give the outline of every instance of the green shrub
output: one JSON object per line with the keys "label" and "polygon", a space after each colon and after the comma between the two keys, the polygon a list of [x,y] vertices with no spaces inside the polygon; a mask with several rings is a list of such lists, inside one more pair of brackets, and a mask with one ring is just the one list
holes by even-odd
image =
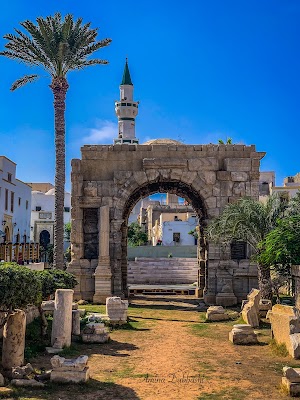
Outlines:
{"label": "green shrub", "polygon": [[1,311],[6,311],[11,312],[15,309],[24,309],[29,304],[39,304],[42,300],[42,285],[38,273],[23,266],[20,266],[15,263],[5,263],[0,263],[0,307]]}

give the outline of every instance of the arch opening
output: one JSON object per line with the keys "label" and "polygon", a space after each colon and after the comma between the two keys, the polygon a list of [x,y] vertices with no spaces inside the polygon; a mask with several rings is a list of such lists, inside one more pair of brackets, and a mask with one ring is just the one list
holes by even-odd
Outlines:
{"label": "arch opening", "polygon": [[[195,243],[194,238],[190,237],[192,241],[192,245],[196,245],[196,256],[195,261],[197,268],[195,279],[197,283],[197,295],[202,295],[205,284],[206,263],[207,257],[207,244],[203,233],[207,214],[206,206],[202,197],[193,187],[182,182],[171,181],[165,182],[160,181],[144,185],[133,191],[133,192],[126,201],[123,210],[123,222],[121,226],[122,238],[121,242],[122,252],[121,261],[122,291],[126,296],[128,293],[128,284],[131,284],[129,277],[128,267],[129,263],[128,252],[128,222],[132,211],[139,201],[157,193],[163,194],[175,195],[185,200],[183,205],[179,208],[181,212],[190,212],[196,218],[197,222],[195,228],[195,232],[197,235],[197,240]],[[172,232],[173,237],[169,238],[169,244],[165,241],[166,248],[156,250],[162,250],[161,253],[163,255],[168,245],[172,246],[171,250],[180,243],[180,232]],[[176,212],[174,216],[174,221],[181,221],[180,213]],[[156,239],[147,244],[150,246],[157,245]],[[149,231],[154,227],[150,225],[147,229],[148,240],[149,238]]]}

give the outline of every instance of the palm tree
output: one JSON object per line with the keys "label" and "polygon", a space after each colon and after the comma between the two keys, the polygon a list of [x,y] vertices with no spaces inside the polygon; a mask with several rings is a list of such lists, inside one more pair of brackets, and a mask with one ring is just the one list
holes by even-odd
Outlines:
{"label": "palm tree", "polygon": [[[64,223],[63,219],[64,207],[65,172],[65,104],[66,94],[69,87],[66,77],[69,71],[82,69],[89,66],[109,63],[105,60],[88,58],[92,53],[110,44],[111,39],[96,40],[98,29],[90,29],[90,23],[82,24],[82,17],[74,21],[72,15],[66,15],[63,20],[59,12],[54,15],[44,18],[40,17],[36,19],[37,25],[28,20],[21,23],[25,33],[19,29],[15,29],[16,34],[7,34],[3,37],[8,40],[5,46],[6,50],[0,53],[0,55],[22,62],[31,67],[40,67],[50,75],[51,79],[50,87],[54,96],[55,134],[55,210],[54,237],[54,267],[63,269],[64,265],[64,253],[63,249],[64,231]],[[40,77],[36,74],[23,76],[12,84],[11,91],[15,90],[28,83],[33,82]]]}
{"label": "palm tree", "polygon": [[[272,195],[265,204],[249,198],[242,198],[236,202],[226,206],[222,214],[210,223],[207,228],[207,235],[210,240],[224,244],[228,244],[234,241],[242,241],[247,243],[252,250],[254,260],[259,259],[260,252],[262,251],[262,245],[268,233],[275,228],[277,220],[282,217],[287,205],[279,195]],[[262,264],[258,261],[258,280],[262,298],[272,299],[272,286],[270,274],[270,266]]]}

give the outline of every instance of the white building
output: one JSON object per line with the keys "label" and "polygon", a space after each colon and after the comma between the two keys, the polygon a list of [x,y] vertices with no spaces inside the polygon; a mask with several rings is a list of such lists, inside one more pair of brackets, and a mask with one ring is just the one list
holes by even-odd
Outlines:
{"label": "white building", "polygon": [[[54,221],[55,199],[55,190],[53,184],[39,183],[30,183],[32,188],[31,211],[31,235],[30,237],[32,241],[37,242],[45,246],[49,244],[53,244],[54,230]],[[71,194],[65,191],[64,214],[64,222],[65,224],[71,221]]]}
{"label": "white building", "polygon": [[4,156],[0,156],[0,221],[1,223],[0,230],[6,235],[1,237],[1,242],[24,243],[29,242],[30,230],[31,195],[31,187],[25,183],[16,178],[16,163]]}

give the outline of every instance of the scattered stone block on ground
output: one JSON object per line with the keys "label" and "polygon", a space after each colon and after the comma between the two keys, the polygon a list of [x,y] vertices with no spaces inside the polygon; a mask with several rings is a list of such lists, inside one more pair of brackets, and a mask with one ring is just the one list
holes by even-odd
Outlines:
{"label": "scattered stone block on ground", "polygon": [[49,354],[58,354],[63,351],[63,348],[62,348],[46,347],[46,352]]}
{"label": "scattered stone block on ground", "polygon": [[101,323],[91,322],[87,324],[83,330],[82,335],[82,341],[85,343],[104,343],[108,341],[110,337],[109,334],[108,328],[106,328],[104,323]]}
{"label": "scattered stone block on ground", "polygon": [[296,359],[300,359],[300,312],[295,307],[277,304],[273,306],[271,311],[268,311],[267,316],[271,323],[272,335],[277,344],[285,344],[288,351],[291,356]]}
{"label": "scattered stone block on ground", "polygon": [[287,391],[290,396],[295,397],[299,397],[300,395],[300,368],[283,367],[283,371],[282,384],[283,388]]}
{"label": "scattered stone block on ground", "polygon": [[119,297],[108,297],[106,300],[106,313],[109,319],[110,323],[115,324],[123,324],[127,323],[128,304],[128,300],[123,300]]}
{"label": "scattered stone block on ground", "polygon": [[227,314],[222,306],[210,306],[207,310],[206,315],[206,319],[209,321],[222,321],[229,320],[229,315]]}
{"label": "scattered stone block on ground", "polygon": [[259,327],[260,318],[259,317],[260,291],[257,289],[252,289],[248,295],[247,298],[247,302],[243,304],[242,313],[242,317],[244,321],[252,327],[254,328]]}
{"label": "scattered stone block on ground", "polygon": [[14,379],[21,379],[25,378],[34,373],[34,369],[30,363],[29,363],[24,366],[14,367],[13,366],[11,373],[11,378]]}
{"label": "scattered stone block on ground", "polygon": [[50,380],[53,382],[63,382],[61,383],[70,382],[77,383],[86,382],[89,378],[89,367],[87,366],[88,358],[86,355],[78,357],[77,359],[66,359],[57,355],[51,358],[51,363],[53,370],[51,371]]}
{"label": "scattered stone block on ground", "polygon": [[258,344],[257,336],[250,324],[238,324],[234,325],[232,330],[230,331],[229,335],[229,339],[233,344],[240,345]]}
{"label": "scattered stone block on ground", "polygon": [[29,387],[40,388],[44,388],[45,385],[41,382],[39,382],[34,379],[14,379],[10,382],[12,386],[19,387]]}

